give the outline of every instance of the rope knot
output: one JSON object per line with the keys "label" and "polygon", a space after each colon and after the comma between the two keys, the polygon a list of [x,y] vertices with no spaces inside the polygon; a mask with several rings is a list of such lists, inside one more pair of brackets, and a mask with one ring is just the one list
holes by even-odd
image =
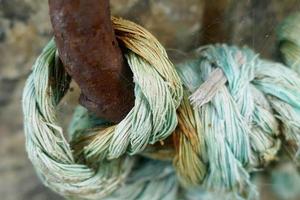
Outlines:
{"label": "rope knot", "polygon": [[[77,108],[71,123],[70,134],[71,140],[69,145],[63,134],[63,130],[58,124],[56,118],[56,107],[68,89],[70,78],[65,72],[59,61],[54,41],[50,41],[34,64],[32,73],[27,80],[23,95],[23,105],[26,146],[30,158],[43,182],[58,193],[71,198],[94,199],[104,198],[115,199],[135,199],[139,197],[157,200],[167,198],[176,199],[178,191],[182,189],[184,197],[192,193],[201,197],[203,187],[212,193],[226,194],[229,199],[248,198],[257,198],[257,192],[250,180],[250,173],[274,160],[282,142],[295,156],[295,160],[299,159],[298,150],[300,143],[300,77],[293,71],[281,64],[262,59],[247,47],[241,48],[219,44],[202,47],[195,51],[193,58],[174,67],[161,44],[147,31],[134,23],[122,19],[112,18],[113,24],[118,38],[128,50],[125,56],[134,75],[135,91],[135,106],[119,124],[108,123],[94,116],[81,107]],[[192,191],[190,186],[194,186],[198,192]],[[168,156],[168,161],[159,160]],[[157,148],[157,142],[162,144]],[[173,165],[169,160],[173,160]]]}

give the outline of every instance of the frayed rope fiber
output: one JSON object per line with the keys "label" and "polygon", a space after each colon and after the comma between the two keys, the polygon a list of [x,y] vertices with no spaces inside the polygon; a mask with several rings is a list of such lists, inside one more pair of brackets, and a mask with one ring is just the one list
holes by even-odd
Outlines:
{"label": "frayed rope fiber", "polygon": [[23,105],[26,146],[29,157],[43,183],[58,193],[68,198],[83,199],[169,200],[178,199],[214,199],[221,195],[225,199],[257,199],[258,195],[255,187],[250,180],[250,173],[265,166],[277,158],[277,152],[283,144],[294,153],[294,160],[299,160],[298,150],[300,139],[300,78],[297,73],[283,65],[262,59],[250,49],[224,45],[211,45],[202,47],[195,51],[192,58],[174,67],[161,44],[146,29],[126,20],[113,18],[113,24],[118,38],[127,49],[125,56],[134,75],[135,91],[135,105],[126,117],[118,124],[110,124],[96,117],[80,106],[76,110],[69,128],[70,144],[64,137],[63,131],[56,119],[56,107],[67,91],[71,79],[66,73],[58,57],[54,41],[50,41],[36,61],[31,74],[27,80],[23,95]]}

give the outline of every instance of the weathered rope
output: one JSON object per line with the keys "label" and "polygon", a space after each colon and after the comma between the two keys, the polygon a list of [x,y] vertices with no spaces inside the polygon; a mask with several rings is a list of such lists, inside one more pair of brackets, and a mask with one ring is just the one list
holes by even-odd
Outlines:
{"label": "weathered rope", "polygon": [[[143,45],[142,51],[134,53],[130,51],[125,55],[134,74],[136,100],[135,105],[126,118],[117,125],[108,127],[98,132],[100,136],[85,148],[86,158],[92,166],[98,162],[96,169],[81,164],[77,164],[70,148],[63,136],[62,129],[57,124],[55,117],[55,107],[63,95],[66,88],[62,87],[61,83],[66,83],[68,78],[62,67],[54,63],[56,50],[53,40],[48,44],[33,66],[33,72],[28,79],[24,89],[23,102],[24,121],[28,155],[42,179],[44,183],[59,193],[66,196],[76,196],[88,199],[100,198],[115,190],[128,174],[133,163],[133,159],[128,157],[105,162],[105,158],[120,158],[126,151],[132,154],[142,151],[148,143],[154,143],[167,137],[173,132],[177,124],[176,109],[179,105],[182,93],[182,87],[179,78],[161,45],[146,31],[141,32],[143,37],[132,38],[132,32],[138,32],[140,28],[126,21],[114,19],[115,27],[119,34],[120,39],[124,39],[125,43],[130,50],[130,44],[126,44],[126,40],[135,42],[132,50]],[[156,65],[150,64],[137,54],[154,56]],[[128,27],[124,26],[124,22]]]}
{"label": "weathered rope", "polygon": [[[29,156],[44,184],[66,197],[85,199],[192,199],[191,196],[213,198],[215,194],[224,194],[225,199],[257,198],[255,186],[250,181],[250,173],[266,165],[275,159],[281,143],[279,136],[284,138],[283,145],[289,144],[294,153],[298,151],[300,140],[300,77],[293,71],[281,64],[261,59],[250,49],[224,45],[213,45],[202,47],[195,52],[194,58],[180,64],[174,68],[162,46],[151,34],[141,27],[129,21],[113,18],[113,24],[118,38],[127,48],[125,56],[134,75],[135,89],[135,105],[125,119],[115,126],[95,117],[80,107],[75,111],[70,127],[71,147],[64,137],[62,129],[57,123],[55,116],[56,106],[67,91],[70,79],[59,61],[54,42],[50,41],[34,64],[32,73],[27,80],[23,96],[23,105],[26,146]],[[156,144],[170,141],[174,142],[174,149]],[[153,160],[163,158],[167,155],[173,159],[173,167],[170,161]]]}
{"label": "weathered rope", "polygon": [[[54,41],[51,41],[45,48],[41,55],[37,60],[33,68],[33,72],[28,79],[23,94],[23,103],[24,121],[26,140],[26,147],[29,157],[43,182],[48,186],[57,192],[69,197],[80,197],[84,199],[94,199],[103,197],[115,189],[123,181],[130,171],[133,162],[133,158],[124,158],[117,160],[103,162],[95,169],[91,168],[86,165],[76,163],[69,145],[63,135],[62,128],[56,124],[55,115],[55,107],[64,93],[68,80],[69,79],[60,66],[55,65],[54,61],[55,57],[55,51]],[[56,84],[51,84],[50,79]]]}
{"label": "weathered rope", "polygon": [[[250,182],[249,176],[248,172],[265,165],[275,158],[276,153],[279,148],[278,131],[278,125],[268,102],[264,96],[252,82],[254,82],[256,74],[255,70],[260,70],[259,62],[261,62],[253,52],[246,48],[240,49],[223,45],[202,47],[196,54],[196,58],[178,66],[178,70],[184,84],[188,88],[189,92],[194,93],[191,97],[192,102],[198,107],[198,113],[200,121],[198,131],[199,139],[205,142],[201,145],[205,156],[199,157],[208,167],[208,171],[203,182],[207,187],[219,192],[234,191],[237,195],[249,190],[253,192],[248,195],[255,195],[255,188]],[[225,79],[229,83],[225,85],[224,77]],[[182,167],[179,171],[185,171]],[[239,196],[233,196],[234,200]],[[269,67],[273,67],[273,62]],[[221,80],[217,82],[214,79]]]}
{"label": "weathered rope", "polygon": [[[110,195],[104,198],[105,200],[134,199],[145,200],[152,199],[156,200],[167,199],[171,200],[176,198],[179,188],[176,178],[174,175],[174,170],[170,162],[166,161],[162,161],[149,159],[140,157],[136,157],[134,166],[131,172],[119,187]],[[88,112],[84,107],[78,106],[75,111],[69,131],[69,134],[74,137],[74,134],[87,134],[87,129],[89,129],[103,125],[103,120],[97,118],[92,114]]]}

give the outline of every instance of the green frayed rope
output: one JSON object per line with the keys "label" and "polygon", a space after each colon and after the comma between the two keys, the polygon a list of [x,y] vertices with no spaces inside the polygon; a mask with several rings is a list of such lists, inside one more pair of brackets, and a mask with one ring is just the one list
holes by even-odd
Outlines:
{"label": "green frayed rope", "polygon": [[[70,79],[60,64],[53,40],[47,45],[33,66],[33,70],[27,81],[23,95],[23,105],[26,146],[29,157],[44,184],[65,197],[85,199],[176,199],[213,198],[220,195],[228,199],[258,198],[255,186],[251,183],[249,173],[263,167],[276,158],[276,154],[280,147],[279,135],[284,136],[283,144],[289,143],[288,147],[297,155],[300,139],[300,79],[297,74],[281,64],[261,59],[250,49],[224,45],[205,46],[195,51],[195,57],[177,66],[175,70],[164,49],[155,38],[141,27],[125,20],[113,19],[114,27],[125,34],[119,36],[129,50],[125,56],[134,75],[135,89],[135,106],[121,123],[113,126],[91,115],[84,108],[78,108],[71,123],[70,132],[72,148],[63,136],[62,128],[58,125],[55,117],[57,105],[66,92]],[[174,137],[175,145],[174,170],[171,162],[155,160],[144,156],[149,146],[165,139],[171,135]]]}

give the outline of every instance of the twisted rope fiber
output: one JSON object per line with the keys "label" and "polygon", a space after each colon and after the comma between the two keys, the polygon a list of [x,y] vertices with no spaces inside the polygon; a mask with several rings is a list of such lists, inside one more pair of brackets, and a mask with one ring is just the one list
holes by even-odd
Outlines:
{"label": "twisted rope fiber", "polygon": [[[44,184],[65,197],[85,199],[192,199],[191,196],[212,198],[217,194],[224,193],[227,199],[257,198],[255,187],[250,181],[249,173],[263,167],[276,158],[276,154],[280,147],[279,133],[292,144],[295,154],[299,145],[300,107],[300,79],[297,74],[281,64],[261,59],[251,49],[224,45],[205,46],[194,52],[194,58],[180,64],[175,69],[169,60],[163,47],[148,31],[133,23],[122,19],[112,18],[117,37],[127,48],[125,56],[134,75],[135,89],[135,105],[125,119],[116,125],[110,125],[92,116],[83,108],[78,108],[74,115],[70,130],[72,149],[64,137],[62,129],[57,123],[55,116],[56,106],[66,92],[70,79],[59,62],[54,42],[50,41],[34,64],[32,73],[27,80],[23,95],[23,105],[26,146],[29,157]],[[164,154],[168,147],[156,145],[158,141],[169,140],[171,135],[176,149],[171,151],[175,172],[170,161],[153,160]],[[153,147],[152,152],[147,154],[149,148]],[[279,123],[283,128],[279,132]],[[142,155],[149,155],[144,159]]]}
{"label": "twisted rope fiber", "polygon": [[[55,44],[52,40],[46,47],[34,65],[33,72],[29,78],[24,89],[23,104],[25,116],[25,129],[27,140],[27,150],[31,159],[43,181],[54,190],[66,196],[76,196],[89,199],[101,198],[116,188],[119,183],[127,176],[133,163],[133,158],[122,158],[117,160],[101,162],[101,158],[97,157],[95,163],[99,163],[96,169],[76,163],[69,146],[63,135],[61,128],[55,122],[55,106],[63,95],[61,90],[52,86],[49,80],[49,76],[53,83],[59,83],[68,78],[52,63],[55,56]],[[181,99],[182,87],[179,78],[161,45],[154,39],[138,27],[134,27],[129,21],[124,28],[125,21],[119,20],[119,24],[113,19],[116,31],[120,33],[119,37],[126,43],[135,42],[131,50],[142,49],[147,52],[136,52],[148,56],[144,59],[129,51],[126,56],[133,72],[136,85],[135,90],[136,101],[134,107],[122,122],[117,125],[109,127],[101,131],[99,140],[95,141],[97,147],[88,152],[87,161],[95,154],[100,153],[102,158],[118,158],[127,151],[131,154],[141,151],[148,143],[154,143],[167,137],[172,133],[177,124],[176,111]],[[131,38],[133,26],[135,33],[140,33],[144,37]],[[155,60],[159,65],[150,65],[145,59]],[[52,69],[57,73],[51,74]],[[125,31],[126,37],[121,35]]]}

